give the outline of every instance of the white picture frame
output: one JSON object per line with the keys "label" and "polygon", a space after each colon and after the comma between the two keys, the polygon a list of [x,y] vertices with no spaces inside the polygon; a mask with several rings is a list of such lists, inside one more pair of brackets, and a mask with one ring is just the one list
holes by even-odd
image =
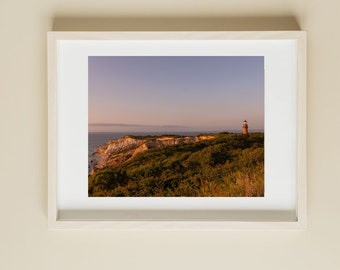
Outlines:
{"label": "white picture frame", "polygon": [[[222,32],[48,32],[48,225],[50,229],[104,229],[127,230],[276,230],[302,230],[306,228],[307,197],[306,190],[307,177],[306,170],[306,33],[302,31]],[[168,201],[164,198],[154,198],[151,204],[164,205],[159,207],[149,207],[147,201],[122,201],[114,200],[107,204],[102,197],[98,202],[84,197],[90,207],[81,204],[81,198],[78,202],[70,201],[85,194],[77,192],[77,186],[71,195],[64,190],[72,189],[67,165],[63,165],[68,156],[77,156],[78,151],[86,155],[87,131],[87,90],[86,63],[88,55],[165,55],[170,55],[264,55],[268,60],[265,66],[265,132],[266,140],[265,149],[269,149],[265,156],[266,171],[271,172],[265,179],[266,183],[275,183],[275,176],[285,175],[287,183],[279,194],[283,193],[281,201],[269,198],[255,203],[238,198],[229,202],[219,201],[213,198],[197,199],[201,207],[190,207],[194,203],[176,199]],[[87,167],[80,169],[88,156],[81,156],[72,163],[81,171],[87,171]],[[275,165],[280,157],[284,166]],[[165,49],[156,49],[161,43]],[[230,206],[224,208],[220,202]],[[78,143],[73,148],[75,139]],[[287,128],[287,133],[281,132]],[[271,186],[266,186],[270,192]],[[112,207],[115,203],[118,207]]]}

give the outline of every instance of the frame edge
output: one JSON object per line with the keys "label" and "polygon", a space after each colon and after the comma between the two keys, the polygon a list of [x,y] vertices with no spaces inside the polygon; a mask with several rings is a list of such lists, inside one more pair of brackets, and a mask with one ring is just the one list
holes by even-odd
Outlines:
{"label": "frame edge", "polygon": [[[194,31],[184,32],[180,31],[166,32],[58,32],[52,31],[47,33],[48,99],[48,228],[53,230],[56,229],[105,229],[128,230],[159,230],[163,231],[184,230],[212,230],[216,231],[237,230],[305,230],[307,225],[307,163],[306,158],[307,148],[306,141],[307,135],[306,114],[307,110],[306,97],[306,31],[237,31],[233,32],[229,31]],[[172,221],[100,221],[66,221],[58,220],[57,193],[57,73],[57,58],[58,40],[79,39],[87,39],[91,40],[104,39],[141,39],[142,35],[145,39],[172,39],[176,36],[181,39],[197,39],[197,34],[202,39],[293,39],[297,39],[297,59],[298,63],[297,72],[297,151],[298,168],[297,177],[297,220],[292,222],[213,222],[188,221],[190,222]]]}

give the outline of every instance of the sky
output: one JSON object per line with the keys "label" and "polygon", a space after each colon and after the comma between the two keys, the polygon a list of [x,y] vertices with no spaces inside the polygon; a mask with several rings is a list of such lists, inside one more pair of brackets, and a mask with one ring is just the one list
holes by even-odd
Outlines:
{"label": "sky", "polygon": [[248,120],[249,130],[264,130],[264,57],[260,56],[89,56],[88,60],[89,106],[89,132],[168,131],[230,131],[241,130],[243,121]]}

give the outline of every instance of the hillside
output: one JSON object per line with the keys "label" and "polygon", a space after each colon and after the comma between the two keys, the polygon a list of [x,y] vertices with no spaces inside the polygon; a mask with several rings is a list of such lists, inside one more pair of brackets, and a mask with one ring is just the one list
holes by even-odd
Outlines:
{"label": "hillside", "polygon": [[252,133],[247,136],[239,134],[219,133],[196,136],[148,136],[144,137],[134,136],[126,136],[117,140],[112,140],[97,149],[98,160],[89,176],[89,196],[110,196],[147,197],[152,196],[156,197],[179,196],[191,197],[220,196],[234,197],[239,196],[264,196],[264,133]]}

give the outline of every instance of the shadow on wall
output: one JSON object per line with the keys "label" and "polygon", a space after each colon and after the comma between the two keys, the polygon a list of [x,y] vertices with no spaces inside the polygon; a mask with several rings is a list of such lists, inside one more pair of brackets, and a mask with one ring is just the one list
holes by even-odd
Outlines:
{"label": "shadow on wall", "polygon": [[72,17],[54,17],[52,31],[288,31],[301,30],[297,22],[295,17],[291,16],[286,17],[246,17],[212,18],[168,18],[164,17],[158,18],[140,18],[136,17],[126,18],[120,18]]}

